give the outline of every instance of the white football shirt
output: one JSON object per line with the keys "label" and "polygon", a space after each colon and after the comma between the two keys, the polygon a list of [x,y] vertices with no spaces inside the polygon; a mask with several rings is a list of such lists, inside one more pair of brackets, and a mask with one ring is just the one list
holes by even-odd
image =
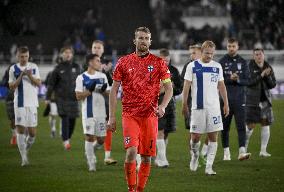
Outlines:
{"label": "white football shirt", "polygon": [[[32,84],[30,78],[29,80],[28,76],[24,75],[18,87],[15,89],[14,94],[14,106],[17,107],[38,107],[38,88],[36,85]],[[32,74],[35,79],[40,79],[40,76],[38,66],[34,63],[29,62],[24,66],[22,66],[18,63],[10,67],[9,74],[9,83],[16,81],[16,80],[22,71],[23,71],[27,68],[28,70],[32,70]]]}
{"label": "white football shirt", "polygon": [[212,60],[208,63],[204,63],[199,59],[190,63],[187,67],[184,79],[192,82],[191,89],[192,105],[192,109],[197,109],[220,108],[219,97],[218,82],[224,80],[223,76],[223,72],[222,68],[220,64]]}
{"label": "white football shirt", "polygon": [[[103,95],[99,92],[93,91],[91,95],[85,98],[82,102],[82,119],[93,118],[91,117],[101,118],[105,118],[106,116],[105,100]],[[96,82],[96,90],[99,90],[103,85],[103,84],[107,83],[107,89],[105,90],[110,90],[110,87],[106,76],[104,73],[96,71],[95,74],[92,75],[85,72],[77,77],[76,82],[76,86],[75,91],[78,92],[82,92],[86,90],[86,87],[89,83]]]}

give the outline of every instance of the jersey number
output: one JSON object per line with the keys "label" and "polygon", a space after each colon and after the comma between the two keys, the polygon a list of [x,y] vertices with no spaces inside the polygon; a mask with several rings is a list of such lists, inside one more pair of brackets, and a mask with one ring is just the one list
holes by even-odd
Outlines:
{"label": "jersey number", "polygon": [[215,117],[213,117],[213,123],[216,124],[217,124],[221,123],[221,117],[219,116]]}
{"label": "jersey number", "polygon": [[218,74],[211,73],[211,82],[217,82],[218,78]]}

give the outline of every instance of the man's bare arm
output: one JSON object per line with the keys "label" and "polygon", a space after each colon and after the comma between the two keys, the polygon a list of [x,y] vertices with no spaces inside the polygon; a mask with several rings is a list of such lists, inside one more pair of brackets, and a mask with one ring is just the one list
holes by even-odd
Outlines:
{"label": "man's bare arm", "polygon": [[156,113],[159,116],[157,117],[162,117],[164,115],[165,111],[165,109],[170,101],[173,95],[173,89],[171,81],[166,81],[168,82],[164,82],[163,85],[165,92],[163,99],[160,105],[159,105],[157,110]]}
{"label": "man's bare arm", "polygon": [[15,90],[19,85],[21,81],[24,74],[22,71],[21,73],[17,79],[13,82],[9,83],[9,88],[13,90]]}
{"label": "man's bare arm", "polygon": [[229,107],[227,95],[226,87],[224,83],[224,81],[219,81],[218,83],[218,87],[219,91],[224,103],[223,111],[226,118],[229,114]]}
{"label": "man's bare arm", "polygon": [[108,129],[112,130],[114,132],[116,129],[116,116],[117,100],[117,94],[120,86],[120,82],[116,81],[113,81],[113,83],[112,87],[110,91],[109,100],[109,116]]}
{"label": "man's bare arm", "polygon": [[184,83],[182,97],[182,114],[185,116],[187,116],[189,112],[188,106],[187,103],[188,98],[190,89],[191,87],[192,82],[188,80],[184,80]]}
{"label": "man's bare arm", "polygon": [[91,95],[91,92],[88,90],[81,92],[76,91],[76,99],[79,101],[83,100],[90,95]]}

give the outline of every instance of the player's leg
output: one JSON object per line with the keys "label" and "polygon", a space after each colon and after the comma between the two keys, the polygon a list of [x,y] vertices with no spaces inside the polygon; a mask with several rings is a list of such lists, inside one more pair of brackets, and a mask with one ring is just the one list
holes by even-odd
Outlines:
{"label": "player's leg", "polygon": [[167,120],[166,115],[164,116],[158,120],[158,133],[156,146],[157,148],[157,154],[155,159],[155,163],[158,167],[162,167],[167,166],[168,163],[166,161],[166,146],[164,138],[165,137],[164,132],[165,127],[166,129],[167,124]]}
{"label": "player's leg", "polygon": [[57,111],[57,107],[55,102],[51,102],[50,105],[49,121],[49,123],[51,130],[51,137],[54,138],[55,138],[56,134],[56,121]]}
{"label": "player's leg", "polygon": [[260,123],[261,120],[260,119],[261,112],[260,107],[253,107],[247,106],[246,109],[246,115],[245,119],[246,123],[246,144],[245,142],[246,151],[247,151],[249,143],[250,138],[253,132],[253,130],[256,126],[256,123]]}
{"label": "player's leg", "polygon": [[116,160],[111,157],[111,153],[112,147],[111,149],[112,143],[112,138],[113,134],[111,130],[107,130],[106,136],[105,139],[104,147],[105,153],[104,163],[107,165],[113,165],[117,163],[117,160]]}
{"label": "player's leg", "polygon": [[235,109],[234,112],[235,112],[234,114],[236,126],[238,134],[239,152],[238,159],[241,161],[249,159],[251,155],[251,153],[247,153],[245,146],[246,138],[246,133],[245,116],[245,106],[240,106],[239,104],[235,103],[234,104]]}
{"label": "player's leg", "polygon": [[272,155],[267,152],[267,146],[269,141],[270,135],[270,126],[274,120],[273,113],[272,109],[268,103],[265,105],[264,105],[261,111],[261,149],[259,155],[265,157],[269,157]]}
{"label": "player's leg", "polygon": [[[226,117],[224,116],[223,109],[221,109],[222,114],[223,130],[221,132],[222,145],[224,150],[224,155],[223,160],[231,160],[231,158],[229,146],[229,136],[230,126],[234,112],[233,110],[233,106],[231,104],[230,107],[230,111],[228,116]],[[231,109],[232,107],[232,111]]]}
{"label": "player's leg", "polygon": [[149,156],[141,155],[141,163],[140,168],[138,172],[138,179],[137,188],[136,192],[143,192],[147,182],[148,178],[150,174],[151,164],[151,156]]}
{"label": "player's leg", "polygon": [[29,164],[27,155],[26,142],[26,134],[25,136],[26,128],[26,109],[23,107],[19,107],[21,108],[15,108],[15,123],[17,131],[17,143],[18,147],[21,157],[22,161],[21,165],[24,166],[28,165]]}
{"label": "player's leg", "polygon": [[134,192],[136,187],[136,164],[137,148],[139,144],[139,137],[138,139],[139,133],[139,123],[137,119],[138,118],[130,117],[124,117],[123,115],[122,119],[122,123],[124,140],[124,146],[126,150],[125,162],[124,165],[125,177],[127,182],[128,188],[129,191]]}
{"label": "player's leg", "polygon": [[209,141],[208,146],[208,150],[206,166],[205,173],[208,175],[216,175],[216,172],[212,169],[216,154],[217,150],[217,132],[210,132],[212,133],[208,133],[208,137]]}
{"label": "player's leg", "polygon": [[209,140],[207,135],[204,142],[204,143],[201,150],[201,154],[204,158],[205,157],[207,156],[208,144]]}
{"label": "player's leg", "polygon": [[[85,135],[85,152],[87,160],[88,168],[89,166],[89,171],[96,171],[95,160],[95,155],[93,147],[94,137],[94,135],[86,134]],[[85,133],[85,130],[84,131]]]}
{"label": "player's leg", "polygon": [[27,120],[28,134],[26,138],[27,148],[28,151],[34,143],[35,141],[36,134],[37,120],[37,108],[35,107],[27,107]]}
{"label": "player's leg", "polygon": [[208,137],[207,134],[205,140],[201,149],[201,156],[200,154],[201,159],[201,163],[204,165],[206,165],[207,157],[208,148],[208,144],[209,140],[208,141]]}
{"label": "player's leg", "polygon": [[146,118],[141,118],[140,125],[140,136],[139,140],[138,153],[141,154],[141,163],[140,168],[138,172],[137,187],[137,192],[141,192],[145,190],[144,189],[148,180],[149,174],[150,176],[151,164],[151,156],[155,156],[156,154],[156,147],[158,127],[158,121],[157,117],[150,117]]}
{"label": "player's leg", "polygon": [[159,167],[164,167],[168,166],[168,163],[166,157],[166,146],[164,138],[164,130],[162,129],[158,131],[157,144],[157,155],[155,160],[155,164]]}
{"label": "player's leg", "polygon": [[190,164],[190,170],[192,171],[196,171],[198,167],[199,154],[200,146],[200,140],[201,134],[205,133],[206,124],[205,126],[206,118],[206,114],[204,109],[200,109],[202,110],[192,110],[191,113],[191,124],[190,133],[191,131],[190,150],[191,157]]}

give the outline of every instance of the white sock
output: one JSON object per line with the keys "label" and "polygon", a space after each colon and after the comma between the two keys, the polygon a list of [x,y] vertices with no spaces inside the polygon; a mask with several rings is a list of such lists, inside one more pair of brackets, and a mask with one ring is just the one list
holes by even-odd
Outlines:
{"label": "white sock", "polygon": [[101,149],[103,145],[98,143],[96,140],[94,143],[93,141],[93,148],[96,152],[97,149]]}
{"label": "white sock", "polygon": [[28,135],[26,139],[27,146],[28,145],[31,147],[35,141],[35,137],[36,136],[32,137]]}
{"label": "white sock", "polygon": [[166,146],[166,148],[169,142],[168,138],[164,140]]}
{"label": "white sock", "polygon": [[208,168],[212,168],[212,166],[214,162],[217,150],[217,142],[209,142],[208,145],[208,151],[207,156],[206,169]]}
{"label": "white sock", "polygon": [[64,143],[64,145],[69,144],[70,144],[69,140],[65,140]]}
{"label": "white sock", "polygon": [[270,126],[263,126],[261,130],[261,152],[266,152],[267,147],[270,136]]}
{"label": "white sock", "polygon": [[87,160],[89,164],[94,162],[94,154],[95,156],[93,146],[93,142],[85,141],[85,149]]}
{"label": "white sock", "polygon": [[139,154],[136,155],[136,161],[138,169],[139,168],[141,163],[141,155]]}
{"label": "white sock", "polygon": [[239,150],[239,154],[247,153],[246,152],[246,151],[245,147],[240,147]]}
{"label": "white sock", "polygon": [[105,151],[105,159],[109,159],[111,156],[111,151]]}
{"label": "white sock", "polygon": [[196,143],[195,144],[192,140],[190,141],[191,149],[192,153],[196,156],[200,156],[199,155],[200,141]]}
{"label": "white sock", "polygon": [[204,143],[202,148],[201,151],[202,156],[206,156],[207,154],[208,149],[208,145],[205,143]]}
{"label": "white sock", "polygon": [[26,138],[25,134],[21,134],[17,133],[17,143],[20,154],[23,160],[24,159],[25,159],[27,154],[26,149],[26,144],[25,140]]}
{"label": "white sock", "polygon": [[165,150],[166,152],[166,147],[164,139],[157,139],[157,159],[162,161],[166,161]]}
{"label": "white sock", "polygon": [[246,125],[246,141],[245,146],[247,150],[249,142],[251,136],[253,132],[253,129],[249,129]]}
{"label": "white sock", "polygon": [[227,148],[224,148],[224,155],[227,154],[225,155],[230,155],[230,151],[229,147],[225,147]]}
{"label": "white sock", "polygon": [[51,131],[56,131],[56,118],[49,116],[49,122],[51,129]]}
{"label": "white sock", "polygon": [[15,136],[17,135],[15,127],[14,129],[11,129],[12,135]]}

